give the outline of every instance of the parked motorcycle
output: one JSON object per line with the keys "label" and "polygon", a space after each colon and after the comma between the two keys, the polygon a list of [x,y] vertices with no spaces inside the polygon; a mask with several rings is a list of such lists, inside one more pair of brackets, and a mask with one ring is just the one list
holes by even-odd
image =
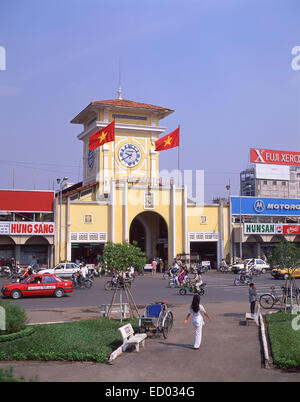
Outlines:
{"label": "parked motorcycle", "polygon": [[7,266],[4,266],[0,267],[0,277],[6,278],[10,278],[11,276],[11,269]]}
{"label": "parked motorcycle", "polygon": [[114,275],[111,280],[107,281],[104,286],[105,290],[109,291],[114,289],[122,287],[124,284],[124,282],[129,289],[131,288],[132,281],[133,283],[134,277],[132,276],[127,276],[124,278],[123,278],[119,275]]}
{"label": "parked motorcycle", "polygon": [[74,289],[82,287],[90,289],[92,287],[93,281],[93,274],[90,274],[86,276],[86,278],[81,279],[81,283],[78,276],[76,273],[72,275],[72,279],[73,287]]}

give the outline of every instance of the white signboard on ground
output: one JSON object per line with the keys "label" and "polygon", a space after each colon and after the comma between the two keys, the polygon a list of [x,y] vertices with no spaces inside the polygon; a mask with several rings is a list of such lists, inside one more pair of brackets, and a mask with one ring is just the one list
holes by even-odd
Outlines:
{"label": "white signboard on ground", "polygon": [[5,331],[6,329],[6,317],[5,310],[4,308],[0,306],[0,330]]}

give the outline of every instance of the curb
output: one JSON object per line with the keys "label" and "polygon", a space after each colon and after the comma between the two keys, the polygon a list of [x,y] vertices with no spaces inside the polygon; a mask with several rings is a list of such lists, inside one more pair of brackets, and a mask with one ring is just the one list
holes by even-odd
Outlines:
{"label": "curb", "polygon": [[266,334],[266,332],[264,320],[262,315],[261,313],[259,314],[260,330],[263,347],[264,356],[264,360],[265,368],[271,368],[272,366],[270,359],[268,344]]}

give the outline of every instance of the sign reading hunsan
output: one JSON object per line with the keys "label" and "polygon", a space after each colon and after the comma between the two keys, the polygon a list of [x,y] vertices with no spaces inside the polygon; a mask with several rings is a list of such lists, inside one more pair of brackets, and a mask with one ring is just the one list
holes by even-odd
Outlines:
{"label": "sign reading hunsan", "polygon": [[298,224],[280,224],[260,223],[248,223],[244,224],[244,233],[245,235],[256,234],[268,235],[268,234],[272,235],[274,234],[295,235],[300,234],[300,225]]}

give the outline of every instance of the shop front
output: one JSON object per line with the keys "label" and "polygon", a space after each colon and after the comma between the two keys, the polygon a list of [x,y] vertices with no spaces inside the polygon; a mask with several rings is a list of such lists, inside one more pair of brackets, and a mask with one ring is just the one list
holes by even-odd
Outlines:
{"label": "shop front", "polygon": [[10,261],[26,266],[35,262],[42,266],[48,267],[54,265],[54,248],[55,228],[53,206],[54,192],[36,191],[0,190],[0,261],[7,263]]}
{"label": "shop front", "polygon": [[[264,198],[248,197],[231,197],[231,201],[233,222],[233,232],[232,236],[234,255],[243,258],[259,258],[263,255],[269,257],[272,253],[275,246],[281,241],[290,241],[300,248],[300,199],[294,199]],[[239,254],[242,250],[242,255]]]}

